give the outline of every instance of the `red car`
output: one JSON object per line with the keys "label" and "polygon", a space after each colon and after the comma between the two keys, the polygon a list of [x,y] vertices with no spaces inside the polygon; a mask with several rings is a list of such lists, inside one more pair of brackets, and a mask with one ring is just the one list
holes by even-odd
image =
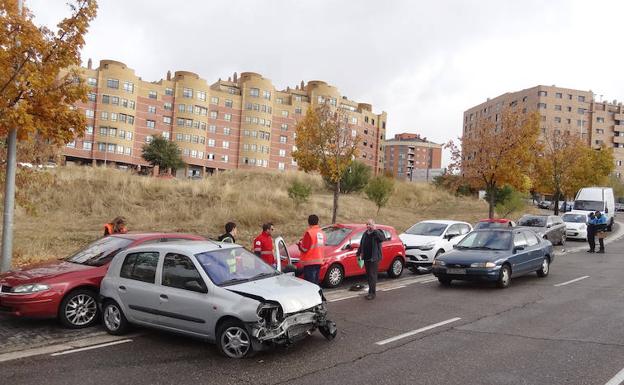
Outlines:
{"label": "red car", "polygon": [[515,222],[511,221],[510,219],[500,218],[494,219],[493,217],[488,219],[482,219],[474,226],[474,230],[480,229],[493,228],[503,228],[514,227],[516,226]]}
{"label": "red car", "polygon": [[[366,229],[366,224],[336,224],[322,228],[326,236],[324,250],[324,261],[321,267],[319,278],[325,287],[333,288],[341,284],[345,277],[364,275],[365,271],[364,267],[359,267],[355,256],[362,236]],[[399,238],[395,229],[389,226],[379,225],[376,227],[384,232],[387,240],[382,243],[382,251],[383,257],[379,264],[379,271],[388,273],[389,277],[396,278],[402,274],[405,263],[405,246]],[[300,252],[296,244],[288,246],[288,253],[292,261],[299,270],[303,268],[299,261]]]}
{"label": "red car", "polygon": [[69,328],[82,328],[90,326],[99,320],[99,311],[96,302],[100,284],[107,271],[109,263],[119,251],[142,244],[180,240],[206,240],[202,237],[190,234],[144,233],[133,233],[131,234],[117,234],[102,238],[96,241],[69,257],[36,265],[24,269],[14,270],[0,275],[0,313],[19,317],[58,318],[63,325]]}

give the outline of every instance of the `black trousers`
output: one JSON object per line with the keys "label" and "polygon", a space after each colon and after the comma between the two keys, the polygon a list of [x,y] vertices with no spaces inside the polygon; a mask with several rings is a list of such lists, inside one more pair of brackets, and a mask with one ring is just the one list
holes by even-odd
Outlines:
{"label": "black trousers", "polygon": [[369,294],[376,294],[376,286],[378,275],[378,269],[379,261],[375,261],[365,260],[364,264],[366,272],[366,276],[368,281],[369,291],[368,289]]}
{"label": "black trousers", "polygon": [[595,248],[595,231],[591,225],[587,227],[587,239],[589,246],[589,247],[592,252]]}

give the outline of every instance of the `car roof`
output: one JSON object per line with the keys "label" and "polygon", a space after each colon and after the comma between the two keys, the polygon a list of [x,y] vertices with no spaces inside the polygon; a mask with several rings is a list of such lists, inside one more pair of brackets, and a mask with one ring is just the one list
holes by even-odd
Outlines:
{"label": "car roof", "polygon": [[510,219],[502,218],[485,218],[487,219],[482,219],[478,222],[498,223],[508,223],[512,221]]}
{"label": "car roof", "polygon": [[444,224],[448,225],[455,224],[468,224],[467,222],[451,220],[424,220],[419,222],[420,223],[429,223]]}
{"label": "car roof", "polygon": [[195,234],[183,233],[175,233],[153,232],[132,232],[134,233],[117,234],[113,234],[109,236],[132,240],[136,241],[137,240],[157,238],[187,238],[193,240],[205,240],[205,238],[201,236]]}
{"label": "car roof", "polygon": [[189,255],[194,255],[200,253],[224,249],[242,248],[242,246],[235,244],[210,241],[203,241],[190,240],[186,241],[178,241],[140,245],[126,249],[127,252],[144,252],[148,251],[169,252],[177,252]]}
{"label": "car roof", "polygon": [[[354,228],[365,228],[367,224],[363,223],[335,223],[337,224],[328,225],[323,227],[329,227],[333,226],[337,227]],[[381,224],[376,224],[376,227],[384,229],[395,229],[391,226]]]}

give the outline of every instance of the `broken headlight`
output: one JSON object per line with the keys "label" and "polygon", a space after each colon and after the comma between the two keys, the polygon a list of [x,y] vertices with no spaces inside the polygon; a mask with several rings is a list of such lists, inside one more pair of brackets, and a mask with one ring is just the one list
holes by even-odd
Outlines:
{"label": "broken headlight", "polygon": [[283,312],[280,305],[275,303],[261,303],[258,307],[257,311],[257,315],[264,321],[265,325],[270,326],[274,326],[279,324],[283,319]]}

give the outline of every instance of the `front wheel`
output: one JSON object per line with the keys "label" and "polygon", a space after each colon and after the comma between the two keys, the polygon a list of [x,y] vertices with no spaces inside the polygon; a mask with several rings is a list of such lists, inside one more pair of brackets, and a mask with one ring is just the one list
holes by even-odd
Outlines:
{"label": "front wheel", "polygon": [[336,264],[330,266],[326,272],[324,281],[324,285],[329,288],[334,288],[340,285],[344,278],[344,272],[341,266]]}
{"label": "front wheel", "polygon": [[497,282],[498,287],[501,288],[506,288],[510,285],[511,279],[511,270],[509,266],[504,264],[501,268],[499,278]]}
{"label": "front wheel", "polygon": [[251,337],[249,333],[242,323],[232,320],[228,320],[222,324],[217,332],[217,345],[220,352],[227,357],[239,359],[252,356],[254,352],[251,341]]}
{"label": "front wheel", "polygon": [[400,257],[396,257],[392,262],[388,270],[388,276],[391,278],[396,278],[400,277],[403,271],[404,267],[403,261]]}
{"label": "front wheel", "polygon": [[543,260],[543,262],[541,266],[536,272],[538,277],[546,277],[549,273],[549,268],[550,262],[548,257],[546,255]]}
{"label": "front wheel", "polygon": [[75,329],[88,327],[93,325],[98,321],[99,313],[96,301],[96,292],[86,289],[79,289],[71,292],[63,298],[59,310],[59,320],[65,327]]}

